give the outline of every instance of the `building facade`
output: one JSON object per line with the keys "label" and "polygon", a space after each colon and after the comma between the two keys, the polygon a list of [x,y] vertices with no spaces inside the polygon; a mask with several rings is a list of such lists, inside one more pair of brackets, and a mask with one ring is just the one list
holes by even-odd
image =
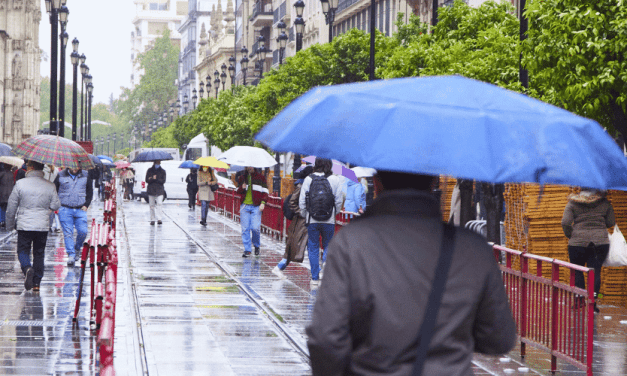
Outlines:
{"label": "building facade", "polygon": [[133,21],[134,29],[131,33],[131,52],[130,59],[132,67],[130,81],[133,87],[138,84],[143,73],[140,69],[137,61],[136,61],[138,54],[143,53],[151,47],[156,39],[162,36],[165,29],[170,29],[170,37],[176,47],[180,49],[181,41],[181,35],[178,30],[188,13],[188,0],[133,0],[136,8],[136,12]]}
{"label": "building facade", "polygon": [[42,17],[39,0],[0,0],[0,101],[1,105],[0,120],[0,142],[16,145],[25,139],[36,135],[40,120],[40,73],[39,25]]}

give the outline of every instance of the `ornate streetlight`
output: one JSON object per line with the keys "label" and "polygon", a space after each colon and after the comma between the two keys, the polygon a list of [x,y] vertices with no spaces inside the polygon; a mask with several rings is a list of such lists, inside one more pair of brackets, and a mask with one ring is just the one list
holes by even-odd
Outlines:
{"label": "ornate streetlight", "polygon": [[263,77],[263,70],[266,57],[267,53],[267,50],[265,44],[265,37],[261,34],[258,38],[259,46],[257,50],[257,54],[259,55],[260,75],[260,79],[264,78]]}
{"label": "ornate streetlight", "polygon": [[302,39],[304,30],[305,22],[303,18],[303,15],[305,4],[303,0],[297,0],[294,4],[296,15],[294,22],[294,27],[296,35],[296,53],[302,49]]}
{"label": "ornate streetlight", "polygon": [[72,140],[77,142],[77,113],[78,77],[78,65],[80,57],[79,52],[78,54],[79,41],[76,37],[72,42],[73,51],[71,55],[71,62],[73,66],[73,86],[72,109]]}
{"label": "ornate streetlight", "polygon": [[200,101],[202,101],[204,94],[204,86],[205,86],[203,81],[200,81],[199,86],[199,93]]}
{"label": "ornate streetlight", "polygon": [[233,91],[235,84],[235,78],[236,74],[235,72],[236,68],[235,67],[236,63],[236,59],[234,56],[230,56],[229,61],[229,68],[228,66],[229,75],[231,79],[231,85],[232,91]]}
{"label": "ornate streetlight", "polygon": [[321,2],[323,12],[325,16],[325,20],[329,27],[329,43],[332,43],[333,33],[332,28],[335,17],[335,13],[338,7],[339,0],[320,0]]}
{"label": "ornate streetlight", "polygon": [[222,83],[223,91],[225,90],[225,84],[227,76],[226,71],[227,71],[227,67],[225,63],[224,62],[221,66],[221,71],[220,78]]}
{"label": "ornate streetlight", "polygon": [[246,86],[246,78],[248,63],[249,63],[248,52],[247,48],[244,45],[241,49],[242,59],[241,57],[240,63],[243,75],[243,85]]}
{"label": "ornate streetlight", "polygon": [[184,114],[186,114],[189,106],[188,96],[186,93],[184,96],[183,106],[184,110]]}
{"label": "ornate streetlight", "polygon": [[216,70],[215,69],[214,76],[215,78],[214,83],[216,94],[216,100],[218,96],[219,87],[220,83],[220,73]]}
{"label": "ornate streetlight", "polygon": [[195,110],[198,97],[197,96],[197,90],[194,88],[192,92],[193,94],[192,99],[193,109]]}
{"label": "ornate streetlight", "polygon": [[59,99],[58,106],[59,104],[58,117],[59,119],[57,131],[59,136],[63,137],[65,128],[65,74],[66,48],[69,37],[68,33],[66,32],[67,20],[69,13],[69,9],[64,5],[64,1],[62,1],[62,6],[58,11],[60,26],[61,24],[61,34],[59,35],[61,48],[60,61],[60,66]]}
{"label": "ornate streetlight", "polygon": [[86,139],[87,141],[91,141],[91,129],[92,131],[91,122],[91,114],[93,95],[93,89],[94,87],[92,83],[92,77],[90,74],[88,78],[89,82],[87,86],[88,96],[88,106],[87,104],[88,111],[87,122],[86,135]]}
{"label": "ornate streetlight", "polygon": [[80,112],[81,110],[80,119],[80,123],[79,138],[81,141],[85,141],[84,134],[84,123],[83,116],[84,112],[83,108],[83,104],[85,85],[85,77],[87,73],[88,67],[85,63],[86,59],[85,55],[82,53],[79,59],[81,63],[80,65],[81,75],[81,91],[80,95],[81,103]]}
{"label": "ornate streetlight", "polygon": [[286,33],[286,29],[287,25],[282,21],[281,21],[277,23],[277,27],[279,31],[279,34],[276,40],[279,47],[279,64],[282,65],[284,51],[286,47],[288,39],[289,39]]}
{"label": "ornate streetlight", "polygon": [[206,84],[205,84],[207,95],[207,99],[211,98],[210,97],[212,86],[211,82],[212,78],[210,74],[208,74],[206,78]]}
{"label": "ornate streetlight", "polygon": [[49,18],[51,26],[51,58],[50,93],[50,134],[57,134],[57,111],[58,107],[57,96],[58,89],[57,84],[57,76],[58,66],[57,68],[58,50],[57,37],[59,33],[58,28],[59,16],[58,11],[61,7],[61,0],[45,0],[46,9],[49,14]]}

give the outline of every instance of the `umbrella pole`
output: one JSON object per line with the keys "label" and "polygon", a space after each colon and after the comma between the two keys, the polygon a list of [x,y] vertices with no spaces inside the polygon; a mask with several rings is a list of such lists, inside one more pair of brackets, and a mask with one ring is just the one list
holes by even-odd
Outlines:
{"label": "umbrella pole", "polygon": [[501,244],[501,230],[500,226],[502,209],[504,200],[503,196],[504,190],[504,184],[498,184],[482,183],[482,190],[486,212],[487,237],[487,241],[496,244]]}

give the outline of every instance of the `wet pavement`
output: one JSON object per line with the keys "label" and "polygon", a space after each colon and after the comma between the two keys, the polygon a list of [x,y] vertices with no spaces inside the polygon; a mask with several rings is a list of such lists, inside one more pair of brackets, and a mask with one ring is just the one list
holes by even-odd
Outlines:
{"label": "wet pavement", "polygon": [[[199,210],[189,211],[184,201],[167,201],[164,205],[164,225],[150,226],[147,203],[120,201],[117,240],[119,259],[114,363],[117,375],[310,375],[304,329],[310,319],[317,292],[310,289],[308,263],[290,265],[285,272],[287,279],[282,279],[270,272],[282,257],[285,244],[262,234],[261,256],[243,258],[239,224],[211,211],[205,228],[199,224]],[[37,375],[63,374],[96,375],[98,368],[95,339],[88,327],[87,299],[83,299],[78,327],[73,327],[71,321],[78,284],[78,268],[67,267],[60,234],[50,234],[46,252],[46,269],[40,293],[25,292],[16,253],[15,236],[0,230],[0,374]],[[596,316],[594,375],[627,375],[627,324],[627,309],[601,303],[601,314]],[[529,354],[523,362],[515,349],[506,357],[474,356],[473,369],[476,375],[547,375],[551,363],[548,354],[528,348]],[[580,375],[585,373],[567,364],[559,363],[560,375]],[[102,218],[101,203],[95,202],[89,214],[98,220]]]}

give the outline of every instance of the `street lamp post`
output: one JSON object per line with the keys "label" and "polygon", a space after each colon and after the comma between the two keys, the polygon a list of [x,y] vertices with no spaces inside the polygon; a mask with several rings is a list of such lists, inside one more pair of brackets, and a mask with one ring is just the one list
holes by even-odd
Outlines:
{"label": "street lamp post", "polygon": [[234,90],[235,82],[235,72],[236,68],[235,67],[236,63],[236,59],[233,55],[229,57],[229,68],[228,66],[229,75],[231,79],[231,87],[232,91]]}
{"label": "street lamp post", "polygon": [[[296,17],[294,21],[294,27],[296,35],[296,54],[302,49],[302,40],[304,29],[305,23],[303,17],[303,15],[305,4],[303,0],[299,0],[294,3],[294,7],[296,12]],[[301,158],[300,154],[295,154],[294,157],[293,170],[293,174],[301,165]],[[374,4],[375,0],[372,0]],[[287,163],[284,164],[287,166]]]}
{"label": "street lamp post", "polygon": [[203,81],[200,81],[199,86],[199,95],[201,103],[204,95],[204,89],[205,85]]}
{"label": "street lamp post", "polygon": [[73,51],[71,55],[71,62],[73,66],[73,86],[72,109],[72,140],[77,142],[77,113],[78,77],[78,65],[80,57],[78,53],[79,41],[76,37],[72,42]]}
{"label": "street lamp post", "polygon": [[80,123],[79,138],[81,141],[85,141],[84,134],[84,126],[83,113],[84,115],[83,106],[83,101],[85,86],[85,79],[87,72],[88,66],[85,64],[86,58],[82,53],[79,59],[81,63],[80,67],[81,73],[81,91],[80,95],[81,99],[80,116]]}
{"label": "street lamp post", "polygon": [[259,46],[257,50],[257,54],[259,55],[260,75],[260,81],[263,77],[263,71],[267,50],[265,44],[265,37],[261,34],[258,38]]}
{"label": "street lamp post", "polygon": [[227,71],[227,67],[225,63],[224,62],[221,66],[221,72],[220,77],[222,84],[223,92],[225,89],[225,84],[227,76],[226,71]]}
{"label": "street lamp post", "polygon": [[189,103],[187,94],[185,94],[184,97],[183,106],[184,110],[184,114],[186,114],[189,106]]}
{"label": "street lamp post", "polygon": [[87,86],[87,96],[88,94],[87,101],[88,105],[87,106],[88,113],[87,114],[86,135],[86,139],[87,141],[91,141],[91,114],[92,104],[93,94],[92,96],[93,90],[93,85],[91,79],[91,74],[89,77],[89,82]]}
{"label": "street lamp post", "polygon": [[192,102],[194,111],[195,110],[198,97],[197,96],[197,91],[195,88],[193,91]]}
{"label": "street lamp post", "polygon": [[332,28],[335,17],[335,13],[338,7],[339,0],[320,0],[321,2],[323,12],[325,16],[325,21],[329,26],[329,43],[331,43],[333,38],[333,32]]}
{"label": "street lamp post", "polygon": [[176,104],[174,103],[172,103],[170,107],[170,123],[172,123],[174,119],[174,116]]}
{"label": "street lamp post", "polygon": [[[89,108],[89,93],[88,91],[85,95],[85,114],[84,135],[84,140],[88,140],[88,136],[89,120],[88,116]],[[90,83],[92,83],[92,75],[89,74],[89,68],[87,68],[87,72],[88,72],[85,77],[85,85],[86,90],[87,90]]]}
{"label": "street lamp post", "polygon": [[116,149],[116,134],[114,131],[113,136],[113,154],[111,155],[115,155]]}
{"label": "street lamp post", "polygon": [[107,134],[107,155],[110,156],[110,134]]}
{"label": "street lamp post", "polygon": [[61,27],[61,34],[59,35],[61,48],[60,61],[59,101],[58,103],[59,107],[58,114],[59,121],[57,125],[57,134],[62,137],[64,136],[65,126],[65,72],[66,52],[66,48],[69,37],[68,33],[66,32],[67,20],[69,13],[68,8],[64,5],[62,5],[58,12],[59,16],[59,20]]}
{"label": "street lamp post", "polygon": [[57,37],[59,33],[58,28],[58,11],[61,6],[61,0],[45,0],[46,9],[49,14],[49,16],[51,27],[51,60],[50,91],[50,134],[57,134],[57,108],[58,110],[57,93],[58,90],[57,85],[57,58],[58,50]]}
{"label": "street lamp post", "polygon": [[286,33],[286,29],[287,25],[282,21],[280,21],[277,25],[277,27],[279,31],[279,35],[276,40],[279,47],[279,65],[282,65],[284,51],[286,47],[288,39],[289,39]]}
{"label": "street lamp post", "polygon": [[216,100],[218,96],[219,87],[220,83],[220,73],[216,70],[215,69],[214,76],[215,78],[214,83],[216,95]]}
{"label": "street lamp post", "polygon": [[243,85],[246,86],[246,78],[247,70],[249,59],[247,55],[248,55],[248,51],[246,47],[244,45],[241,49],[242,59],[241,57],[240,63],[243,75]]}
{"label": "street lamp post", "polygon": [[206,78],[206,82],[205,87],[206,87],[207,99],[211,98],[210,97],[212,86],[211,82],[212,78],[210,74],[208,74]]}

